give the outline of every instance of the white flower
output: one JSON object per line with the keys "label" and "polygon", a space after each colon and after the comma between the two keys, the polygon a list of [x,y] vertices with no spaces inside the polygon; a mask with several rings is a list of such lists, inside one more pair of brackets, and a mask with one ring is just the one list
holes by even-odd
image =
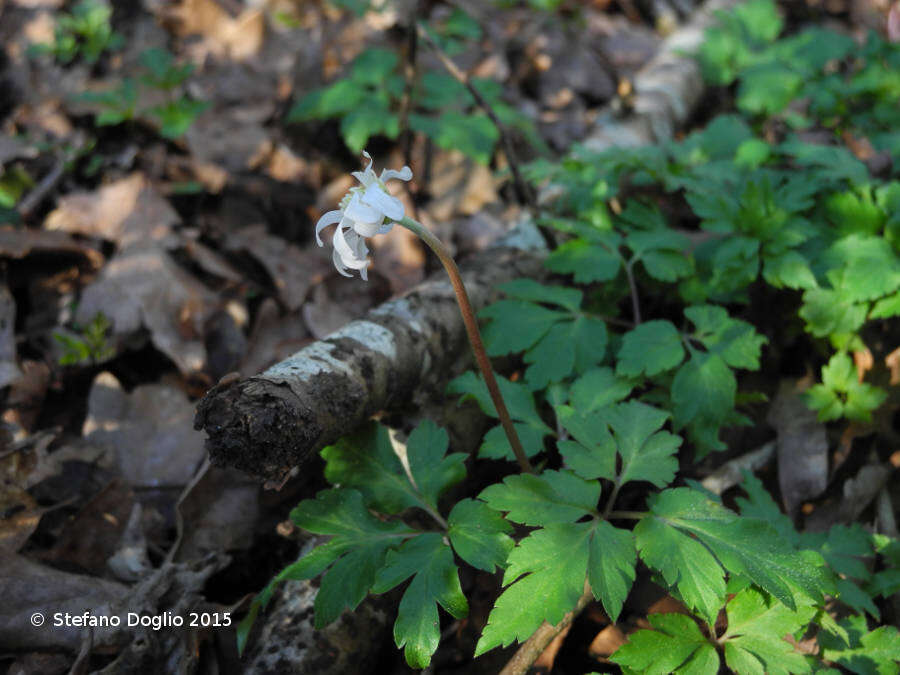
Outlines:
{"label": "white flower", "polygon": [[319,246],[324,246],[319,233],[327,226],[338,223],[333,239],[334,249],[334,263],[339,273],[345,276],[352,276],[346,269],[359,269],[363,279],[367,280],[368,253],[365,238],[389,232],[394,223],[404,218],[403,202],[387,193],[386,181],[397,178],[408,182],[413,176],[409,167],[405,166],[399,171],[386,169],[378,177],[371,168],[373,163],[371,157],[366,151],[362,153],[370,161],[364,171],[351,173],[363,186],[351,188],[340,203],[340,209],[325,213],[316,224],[316,239]]}

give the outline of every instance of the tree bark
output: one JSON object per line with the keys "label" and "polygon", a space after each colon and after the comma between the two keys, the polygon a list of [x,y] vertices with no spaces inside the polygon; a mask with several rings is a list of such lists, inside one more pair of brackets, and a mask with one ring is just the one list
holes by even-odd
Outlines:
{"label": "tree bark", "polygon": [[[469,359],[467,337],[451,285],[442,271],[402,296],[380,306],[326,338],[308,346],[257,376],[237,382],[224,381],[209,391],[199,403],[194,426],[207,432],[206,448],[214,465],[233,466],[268,481],[281,482],[294,467],[302,467],[318,450],[337,440],[379,411],[401,409],[428,393],[442,392],[450,374]],[[494,246],[470,259],[460,268],[475,310],[496,299],[496,285],[513,278],[539,276],[546,250],[542,237],[531,221],[524,221]]]}

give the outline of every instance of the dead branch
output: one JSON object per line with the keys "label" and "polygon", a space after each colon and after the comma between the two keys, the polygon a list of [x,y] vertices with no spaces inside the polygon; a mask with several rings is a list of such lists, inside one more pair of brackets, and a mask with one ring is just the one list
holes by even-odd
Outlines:
{"label": "dead branch", "polygon": [[[312,344],[258,376],[240,381],[223,382],[210,390],[198,405],[194,427],[208,432],[206,446],[213,464],[234,466],[250,474],[273,481],[282,481],[290,470],[307,462],[320,449],[338,439],[379,411],[408,407],[415,400],[442,393],[448,378],[468,362],[468,342],[450,282],[442,272],[399,298],[385,303],[325,339]],[[496,284],[518,277],[534,277],[540,275],[545,248],[541,236],[530,221],[525,221],[494,247],[468,260],[461,270],[475,310],[496,299]]]}

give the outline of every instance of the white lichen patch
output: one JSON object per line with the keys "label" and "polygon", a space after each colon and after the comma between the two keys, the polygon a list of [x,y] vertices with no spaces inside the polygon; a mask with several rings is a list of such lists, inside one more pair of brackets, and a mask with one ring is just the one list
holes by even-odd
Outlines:
{"label": "white lichen patch", "polygon": [[271,381],[292,384],[296,382],[307,382],[313,377],[322,373],[336,371],[353,376],[353,372],[349,365],[333,356],[334,345],[325,342],[317,341],[304,348],[285,360],[272,366],[263,373],[261,377]]}
{"label": "white lichen patch", "polygon": [[393,362],[397,356],[396,344],[393,333],[389,330],[371,321],[359,320],[351,323],[328,336],[326,340],[334,340],[344,338],[350,339],[360,343],[369,349],[378,352]]}

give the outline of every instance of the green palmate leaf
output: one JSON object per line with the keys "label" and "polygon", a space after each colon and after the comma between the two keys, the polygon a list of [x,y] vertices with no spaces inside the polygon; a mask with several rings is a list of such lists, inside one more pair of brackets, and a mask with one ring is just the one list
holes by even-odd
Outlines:
{"label": "green palmate leaf", "polygon": [[900,293],[896,293],[879,300],[875,303],[869,315],[869,319],[890,318],[900,315]]}
{"label": "green palmate leaf", "polygon": [[627,642],[614,653],[610,660],[621,665],[625,673],[643,673],[651,675],[666,675],[670,673],[695,673],[699,675],[712,675],[719,670],[719,655],[691,617],[679,614],[650,614],[647,619],[654,630],[640,630],[630,635]]}
{"label": "green palmate leaf", "polygon": [[355,152],[361,152],[371,137],[377,135],[383,135],[389,138],[396,138],[399,133],[400,127],[399,117],[389,109],[385,103],[374,100],[367,100],[364,106],[350,111],[342,118],[340,128],[347,147]]}
{"label": "green palmate leaf", "polygon": [[[506,433],[502,426],[498,424],[486,433],[479,448],[478,457],[484,459],[506,459],[514,462],[515,457],[510,446]],[[524,423],[514,422],[514,427],[527,457],[533,457],[544,450],[544,444],[543,439],[547,432],[543,430]]]}
{"label": "green palmate leaf", "polygon": [[[520,435],[521,440],[529,456],[536,454],[543,449],[543,436],[554,433],[543,421],[537,411],[532,393],[525,384],[511,382],[498,375],[497,382],[510,414]],[[464,399],[471,398],[477,402],[482,411],[494,418],[498,417],[482,377],[470,371],[456,378],[449,383],[447,392],[451,394],[464,394]],[[487,434],[479,452],[480,457],[515,459],[501,427],[496,427]]]}
{"label": "green palmate leaf", "polygon": [[581,477],[589,480],[599,478],[614,480],[616,476],[616,444],[609,431],[606,416],[600,411],[583,415],[567,406],[557,406],[557,413],[560,423],[572,436],[574,440],[559,440],[557,446],[565,461],[565,465]]}
{"label": "green palmate leaf", "polygon": [[655,517],[648,517],[639,522],[634,531],[636,544],[642,559],[649,567],[658,571],[669,586],[675,588],[687,606],[697,611],[710,624],[714,624],[717,615],[725,600],[725,587],[724,572],[716,559],[705,546],[696,539],[670,526],[662,520]]}
{"label": "green palmate leaf", "polygon": [[431,506],[436,509],[438,497],[448,488],[464,479],[466,472],[465,467],[466,453],[455,453],[445,456],[449,443],[448,433],[430,420],[425,419],[411,433],[407,442],[407,455],[410,471],[419,495]]}
{"label": "green palmate leaf", "polygon": [[499,287],[507,296],[525,301],[540,303],[553,304],[574,312],[578,311],[581,305],[583,295],[580,290],[559,286],[553,286],[541,284],[531,279],[522,278],[503,283]]}
{"label": "green palmate leaf", "polygon": [[560,311],[551,310],[530,302],[519,300],[501,300],[479,311],[479,317],[492,320],[484,329],[484,339],[489,354],[493,356],[519,352],[529,349],[539,340],[558,322],[566,319],[569,315]]}
{"label": "green palmate leaf", "polygon": [[728,419],[734,408],[737,383],[732,371],[726,364],[725,360],[716,354],[696,352],[689,361],[678,370],[673,381],[671,392],[676,427],[680,428],[698,419],[706,423],[716,427]]}
{"label": "green palmate leaf", "polygon": [[817,288],[805,291],[803,295],[803,304],[799,311],[799,315],[806,323],[806,331],[817,337],[826,337],[830,335],[855,333],[865,321],[867,308],[865,304],[854,303],[838,291]]}
{"label": "green palmate leaf", "polygon": [[302,559],[290,574],[290,579],[314,576],[330,565],[322,580],[315,602],[315,626],[320,628],[334,621],[346,608],[354,609],[368,593],[389,549],[397,546],[415,532],[401,522],[386,522],[376,519],[367,509],[361,493],[353,489],[339,488],[320,492],[315,499],[302,502],[291,512],[291,518],[297,526],[310,532],[333,536],[325,551],[311,553],[305,564]]}
{"label": "green palmate leaf", "polygon": [[818,286],[815,276],[812,271],[808,260],[798,252],[792,250],[775,256],[768,256],[764,259],[763,270],[763,276],[768,283],[776,288],[807,289],[815,288]]}
{"label": "green palmate leaf", "polygon": [[845,630],[850,639],[850,644],[844,644],[831,635],[823,635],[819,637],[822,658],[840,665],[852,672],[864,675],[896,675],[900,669],[897,662],[900,661],[900,634],[895,626],[883,626],[870,632],[864,616],[849,616],[838,623]]}
{"label": "green palmate leaf", "polygon": [[789,517],[784,514],[758,478],[750,472],[742,469],[743,481],[740,486],[747,494],[747,498],[737,497],[736,502],[742,515],[769,522],[775,529],[781,538],[796,545],[800,536]]}
{"label": "green palmate leaf", "polygon": [[624,335],[618,355],[616,374],[623,376],[636,376],[643,373],[649,376],[671,369],[680,364],[684,357],[684,350],[679,332],[671,322],[663,320],[653,320],[641,324]]}
{"label": "green palmate leaf", "polygon": [[634,253],[634,261],[641,261],[649,275],[657,280],[671,282],[690,274],[693,269],[689,258],[685,256],[684,252],[689,246],[689,240],[682,234],[666,229],[631,232],[626,239],[626,244]]}
{"label": "green palmate leaf", "polygon": [[509,535],[513,528],[500,514],[483,502],[469,499],[463,499],[455,505],[448,518],[448,535],[453,548],[460,557],[474,567],[493,573],[496,568],[504,566],[508,556],[514,545],[514,541]]}
{"label": "green palmate leaf", "polygon": [[387,428],[371,422],[358,431],[342,438],[333,445],[322,450],[321,454],[326,462],[324,474],[329,483],[356,488],[365,496],[367,504],[379,512],[392,514],[420,504],[420,498],[406,476],[402,466],[392,446]]}
{"label": "green palmate leaf", "polygon": [[584,590],[589,553],[588,548],[593,529],[592,523],[558,523],[537,530],[521,541],[510,554],[504,578],[504,586],[509,586],[497,600],[475,650],[477,656],[497,646],[505,646],[516,640],[522,641],[529,637],[545,620],[552,624],[558,623],[575,605]]}
{"label": "green palmate leaf", "polygon": [[394,628],[394,638],[398,647],[405,647],[405,655],[408,665],[413,668],[427,668],[441,638],[437,605],[440,604],[453,618],[462,618],[468,614],[468,604],[462,592],[452,553],[440,533],[423,533],[404,543],[400,548],[389,553],[372,589],[376,593],[384,593],[412,576],[412,580],[401,599]]}
{"label": "green palmate leaf", "polygon": [[665,490],[650,499],[652,516],[643,520],[635,531],[640,549],[647,536],[638,534],[638,529],[655,518],[664,525],[692,535],[711,551],[728,572],[745,576],[793,610],[799,605],[798,598],[809,598],[816,602],[821,601],[823,592],[830,592],[834,586],[820,555],[811,551],[795,552],[789,542],[782,540],[768,523],[738,515],[699,493],[686,488]]}
{"label": "green palmate leaf", "polygon": [[612,431],[618,453],[621,459],[621,466],[617,481],[619,485],[636,480],[648,481],[661,488],[668,484],[674,477],[678,465],[675,455],[683,439],[660,429],[670,415],[665,412],[636,401],[630,401],[623,404],[618,404],[598,414],[603,414]]}
{"label": "green palmate leaf", "polygon": [[545,266],[552,271],[565,274],[572,274],[576,283],[588,283],[600,281],[609,281],[617,276],[622,265],[622,258],[612,244],[605,244],[597,243],[583,239],[576,239],[561,245],[548,256],[545,262]]}
{"label": "green palmate leaf", "polygon": [[499,137],[497,129],[488,117],[482,114],[466,114],[448,110],[436,118],[415,114],[409,116],[410,127],[433,139],[438,146],[448,150],[457,150],[483,164],[487,164],[492,157],[494,147]]}
{"label": "green palmate leaf", "polygon": [[504,481],[487,488],[478,496],[493,509],[506,512],[509,520],[528,525],[545,525],[553,523],[570,522],[595,513],[601,490],[598,482],[585,480],[569,471],[546,471],[540,475],[522,474],[508,476]]}
{"label": "green palmate leaf", "polygon": [[835,242],[824,255],[823,262],[830,268],[827,276],[832,285],[841,292],[842,297],[851,302],[857,302],[875,299],[894,291],[900,286],[900,260],[884,238],[872,236],[850,235]]}
{"label": "green palmate leaf", "polygon": [[593,369],[588,371],[574,382],[570,390],[569,397],[570,402],[577,412],[584,415],[598,409],[627,398],[634,388],[634,382],[626,378],[617,377],[612,369],[607,367]]}
{"label": "green palmate leaf", "polygon": [[732,319],[724,308],[712,305],[700,305],[686,308],[684,314],[696,327],[695,335],[703,344],[709,352],[720,356],[730,367],[758,370],[761,346],[766,342],[766,338],[758,334],[752,325],[740,320]]}
{"label": "green palmate leaf", "polygon": [[856,370],[847,354],[841,353],[834,355],[822,371],[823,383],[810,388],[807,393],[807,401],[811,408],[819,411],[818,417],[819,421],[828,421],[842,417],[862,421],[870,421],[872,412],[882,404],[888,395],[884,390],[868,384],[859,382]]}
{"label": "green palmate leaf", "polygon": [[724,650],[727,664],[734,672],[784,674],[809,672],[809,667],[802,655],[794,651],[794,647],[783,638],[806,628],[816,613],[816,609],[808,599],[794,611],[753,587],[749,587],[739,592],[727,605],[728,630],[721,640],[726,640]]}
{"label": "green palmate leaf", "polygon": [[634,539],[631,532],[613,527],[606,521],[597,524],[595,532],[590,541],[588,567],[588,580],[595,598],[601,601],[610,621],[615,623],[635,579],[636,553]]}

